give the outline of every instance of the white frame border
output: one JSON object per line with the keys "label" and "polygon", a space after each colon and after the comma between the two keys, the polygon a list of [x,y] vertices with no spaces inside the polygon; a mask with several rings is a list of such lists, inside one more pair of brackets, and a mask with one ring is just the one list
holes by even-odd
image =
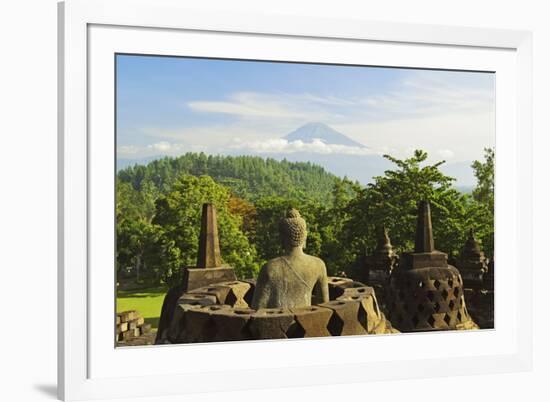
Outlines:
{"label": "white frame border", "polygon": [[[346,20],[332,20],[292,16],[229,14],[186,9],[176,0],[71,0],[59,4],[59,62],[58,213],[59,306],[58,317],[58,393],[60,398],[70,400],[140,396],[157,396],[170,394],[274,387],[275,378],[278,386],[298,386],[337,383],[363,382],[369,380],[420,378],[446,364],[445,376],[530,370],[532,363],[532,319],[531,300],[532,276],[531,246],[532,232],[532,170],[531,166],[532,144],[531,100],[532,82],[532,37],[531,32]],[[364,40],[372,41],[501,48],[516,50],[517,58],[517,133],[521,133],[521,141],[517,137],[518,249],[524,250],[521,275],[517,275],[520,300],[518,319],[518,353],[510,355],[466,357],[443,360],[423,360],[414,362],[419,369],[412,373],[397,362],[376,363],[376,367],[363,363],[335,366],[315,366],[310,368],[307,378],[302,375],[303,369],[295,368],[230,371],[213,374],[196,374],[108,379],[89,379],[87,373],[88,362],[87,351],[88,306],[86,298],[88,282],[87,271],[87,185],[88,181],[87,162],[88,145],[86,136],[77,133],[87,133],[87,28],[89,24],[197,30],[222,32]]]}

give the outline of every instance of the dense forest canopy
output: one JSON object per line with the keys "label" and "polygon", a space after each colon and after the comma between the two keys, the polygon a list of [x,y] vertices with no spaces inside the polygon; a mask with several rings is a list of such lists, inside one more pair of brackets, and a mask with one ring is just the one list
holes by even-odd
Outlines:
{"label": "dense forest canopy", "polygon": [[161,192],[169,191],[177,179],[182,175],[202,176],[207,175],[213,178],[216,182],[229,188],[234,195],[254,202],[265,196],[280,196],[292,199],[307,199],[311,198],[327,202],[335,182],[339,180],[336,176],[327,172],[320,166],[307,162],[289,162],[285,160],[279,161],[269,158],[265,159],[257,156],[233,156],[207,155],[203,153],[187,153],[178,157],[167,157],[153,161],[146,165],[134,165],[119,171],[118,176],[122,182],[131,183],[134,189],[140,191],[145,187],[152,185]]}
{"label": "dense forest canopy", "polygon": [[364,256],[372,251],[376,243],[376,233],[382,225],[388,228],[393,245],[399,252],[411,249],[413,245],[416,204],[420,199],[428,199],[432,204],[432,217],[436,246],[452,258],[459,253],[469,229],[473,227],[488,257],[493,257],[494,151],[486,148],[484,160],[471,164],[478,183],[472,194],[461,193],[452,187],[454,179],[443,174],[438,168],[445,162],[427,164],[428,153],[418,150],[409,158],[401,160],[385,154],[394,167],[365,187],[330,174],[317,165],[246,156],[208,156],[204,154],[189,153],[176,158],[166,158],[120,170],[117,176],[117,269],[120,274],[153,282],[177,283],[181,278],[181,267],[195,265],[201,206],[203,202],[212,202],[217,207],[221,249],[224,262],[234,267],[239,278],[254,277],[265,261],[281,253],[277,224],[288,207],[298,208],[308,223],[308,238],[305,251],[325,260],[329,274],[352,274]]}

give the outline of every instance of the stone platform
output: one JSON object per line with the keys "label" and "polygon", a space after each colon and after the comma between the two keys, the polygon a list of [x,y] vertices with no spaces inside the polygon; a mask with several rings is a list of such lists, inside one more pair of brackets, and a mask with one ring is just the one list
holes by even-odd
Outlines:
{"label": "stone platform", "polygon": [[290,309],[264,309],[254,310],[248,307],[254,291],[253,282],[236,281],[216,283],[185,293],[180,297],[166,336],[156,343],[189,343],[244,340],[296,338],[398,333],[380,310],[373,289],[359,282],[355,282],[345,278],[331,277],[329,281],[330,294],[334,297],[331,301],[319,305]]}

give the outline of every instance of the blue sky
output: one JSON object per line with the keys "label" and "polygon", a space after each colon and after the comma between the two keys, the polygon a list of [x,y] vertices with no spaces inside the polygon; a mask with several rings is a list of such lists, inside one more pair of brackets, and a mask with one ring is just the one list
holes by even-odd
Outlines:
{"label": "blue sky", "polygon": [[[366,146],[375,153],[390,153],[399,157],[406,156],[417,147],[427,150],[434,160],[444,158],[450,162],[463,162],[481,158],[483,147],[494,146],[494,75],[490,73],[459,72],[349,66],[322,65],[119,55],[117,59],[117,154],[118,158],[135,159],[157,155],[176,155],[189,151],[204,151],[208,153],[253,153],[256,148],[265,150],[267,145],[279,140],[277,152],[291,152],[292,144],[281,143],[280,138],[307,122],[322,122]],[[330,152],[347,152],[340,147]]]}

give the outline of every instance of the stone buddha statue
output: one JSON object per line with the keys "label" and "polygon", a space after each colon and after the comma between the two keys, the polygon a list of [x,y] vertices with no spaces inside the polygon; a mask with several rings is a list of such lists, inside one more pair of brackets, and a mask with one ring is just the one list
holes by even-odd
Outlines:
{"label": "stone buddha statue", "polygon": [[306,223],[297,209],[290,209],[287,213],[285,218],[281,220],[279,229],[285,254],[269,261],[261,268],[258,278],[251,307],[255,309],[264,308],[289,308],[309,306],[313,304],[328,302],[329,298],[327,274],[324,262],[319,258],[305,254],[303,250],[306,241],[307,233]]}

